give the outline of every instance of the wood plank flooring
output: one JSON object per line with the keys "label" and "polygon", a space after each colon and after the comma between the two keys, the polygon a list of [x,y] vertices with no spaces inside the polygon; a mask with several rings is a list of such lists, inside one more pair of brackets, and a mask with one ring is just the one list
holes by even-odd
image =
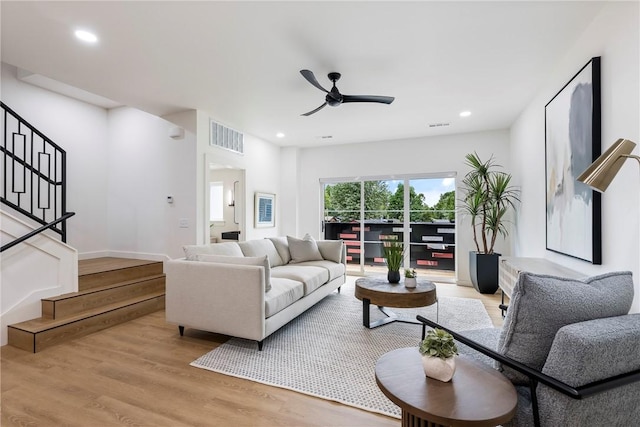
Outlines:
{"label": "wood plank flooring", "polygon": [[[189,363],[227,340],[225,336],[187,329],[184,337],[180,337],[176,326],[166,324],[164,311],[159,311],[117,326],[49,348],[42,352],[34,354],[8,346],[0,348],[1,390],[1,426],[10,426],[214,426],[398,426],[401,421],[306,395],[191,367]],[[438,295],[478,298],[484,303],[495,325],[499,326],[503,323],[498,306],[500,299],[499,292],[492,296],[478,294],[474,289],[448,284],[438,284]]]}

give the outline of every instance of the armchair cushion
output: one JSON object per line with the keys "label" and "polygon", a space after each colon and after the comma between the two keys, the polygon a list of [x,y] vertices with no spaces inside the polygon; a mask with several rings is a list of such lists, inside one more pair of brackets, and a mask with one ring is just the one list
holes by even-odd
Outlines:
{"label": "armchair cushion", "polygon": [[[633,299],[633,280],[630,272],[617,272],[605,274],[581,280],[569,279],[522,272],[515,286],[497,347],[498,352],[538,370],[542,369],[557,332],[563,326],[578,322],[606,317],[619,316],[628,313]],[[504,373],[515,384],[527,384],[527,377],[504,366]]]}
{"label": "armchair cushion", "polygon": [[593,382],[640,369],[640,313],[582,322],[565,326],[559,330],[554,340],[542,372],[574,387],[578,387]]}

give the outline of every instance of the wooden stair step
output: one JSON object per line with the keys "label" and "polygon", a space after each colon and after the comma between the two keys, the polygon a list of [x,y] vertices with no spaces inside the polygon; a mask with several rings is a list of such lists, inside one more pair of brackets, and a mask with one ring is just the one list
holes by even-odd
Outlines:
{"label": "wooden stair step", "polygon": [[54,319],[68,316],[87,310],[144,295],[155,292],[164,292],[165,288],[165,274],[158,274],[139,279],[135,279],[88,289],[81,291],[42,299],[42,317],[46,319]]}
{"label": "wooden stair step", "polygon": [[108,257],[96,259],[81,260],[78,265],[79,272],[78,285],[78,289],[81,291],[126,281],[143,278],[147,276],[157,275],[163,273],[163,263],[159,261],[151,261],[147,260]]}
{"label": "wooden stair step", "polygon": [[8,326],[8,342],[13,346],[34,353],[61,342],[87,335],[93,332],[107,328],[156,311],[164,308],[164,291],[153,293],[92,309],[63,318],[57,319],[35,319]]}

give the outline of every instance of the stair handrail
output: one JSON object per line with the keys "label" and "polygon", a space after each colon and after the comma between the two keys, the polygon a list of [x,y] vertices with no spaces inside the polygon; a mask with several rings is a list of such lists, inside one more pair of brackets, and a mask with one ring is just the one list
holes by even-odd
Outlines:
{"label": "stair handrail", "polygon": [[42,233],[42,232],[75,215],[75,212],[68,212],[61,217],[26,234],[0,247],[0,253],[10,248],[19,244],[36,235]]}
{"label": "stair handrail", "polygon": [[[4,126],[0,149],[3,156],[4,172],[2,191],[0,202],[10,207],[43,226],[37,230],[50,229],[60,235],[62,241],[66,243],[66,225],[65,220],[71,217],[66,210],[66,151],[37,129],[0,100],[0,106],[3,111],[3,120]],[[13,117],[10,130],[9,116]]]}

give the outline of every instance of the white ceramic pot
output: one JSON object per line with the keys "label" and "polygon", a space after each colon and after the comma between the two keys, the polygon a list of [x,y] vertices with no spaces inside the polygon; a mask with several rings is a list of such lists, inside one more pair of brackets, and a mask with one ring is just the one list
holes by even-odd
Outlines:
{"label": "white ceramic pot", "polygon": [[417,284],[417,279],[415,278],[409,278],[405,277],[404,282],[406,288],[416,288]]}
{"label": "white ceramic pot", "polygon": [[426,376],[445,382],[451,381],[455,371],[455,357],[451,357],[447,359],[443,359],[436,357],[422,355],[422,363]]}

